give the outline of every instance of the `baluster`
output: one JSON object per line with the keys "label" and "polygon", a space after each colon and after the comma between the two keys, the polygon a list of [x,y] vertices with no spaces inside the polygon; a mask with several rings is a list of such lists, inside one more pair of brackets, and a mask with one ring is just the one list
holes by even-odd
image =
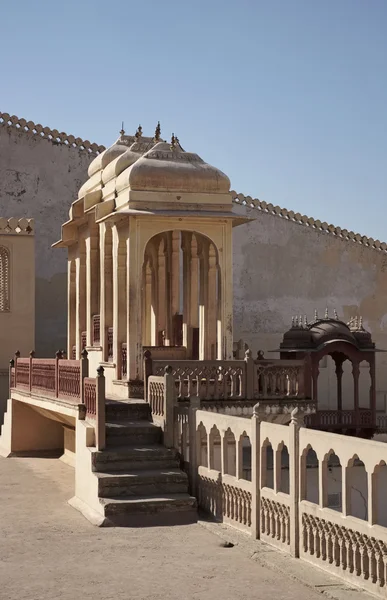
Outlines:
{"label": "baluster", "polygon": [[314,540],[313,529],[314,528],[310,527],[308,529],[308,540],[309,552],[312,556],[314,553]]}
{"label": "baluster", "polygon": [[372,583],[376,583],[377,579],[377,562],[375,554],[375,549],[372,545],[372,543],[370,543],[368,547],[368,553],[367,551],[368,557],[369,578]]}
{"label": "baluster", "polygon": [[313,539],[315,556],[318,558],[320,557],[320,544],[319,533],[317,527],[314,527],[313,530]]}
{"label": "baluster", "polygon": [[367,580],[369,579],[369,562],[368,558],[367,545],[365,541],[362,541],[360,548],[361,568],[361,573],[364,579]]}

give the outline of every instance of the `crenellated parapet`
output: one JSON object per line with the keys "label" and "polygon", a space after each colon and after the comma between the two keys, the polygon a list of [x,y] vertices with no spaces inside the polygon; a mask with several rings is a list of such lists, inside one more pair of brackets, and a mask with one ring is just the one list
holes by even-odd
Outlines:
{"label": "crenellated parapet", "polygon": [[22,235],[34,235],[34,219],[28,218],[21,218],[19,219],[14,217],[9,218],[0,217],[0,235],[4,234],[9,235],[15,234]]}
{"label": "crenellated parapet", "polygon": [[347,230],[305,215],[301,215],[298,211],[296,214],[293,210],[288,210],[264,201],[258,199],[254,199],[250,196],[245,196],[234,191],[231,191],[233,201],[237,204],[250,208],[254,208],[262,212],[283,218],[289,221],[311,228],[316,231],[332,235],[338,238],[360,244],[373,249],[385,252],[387,251],[387,243]]}
{"label": "crenellated parapet", "polygon": [[62,144],[73,148],[77,148],[85,151],[92,155],[99,155],[105,148],[104,146],[70,135],[64,132],[60,132],[56,129],[52,130],[52,129],[16,116],[12,116],[7,113],[0,112],[0,126],[10,127],[26,133],[46,139],[56,144]]}

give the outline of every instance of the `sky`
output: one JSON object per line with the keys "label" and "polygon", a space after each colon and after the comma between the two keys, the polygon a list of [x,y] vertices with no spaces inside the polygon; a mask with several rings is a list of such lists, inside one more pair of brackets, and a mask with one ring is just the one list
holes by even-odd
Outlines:
{"label": "sky", "polygon": [[387,0],[198,0],[189,2],[182,0],[65,0],[16,0],[2,4],[0,46],[2,77],[0,81],[0,110],[100,144],[110,145],[118,136],[122,120],[127,133],[134,133],[140,123],[145,135],[151,135],[160,120],[164,139],[176,133],[184,150],[198,153],[204,160],[226,172],[236,191],[387,242]]}

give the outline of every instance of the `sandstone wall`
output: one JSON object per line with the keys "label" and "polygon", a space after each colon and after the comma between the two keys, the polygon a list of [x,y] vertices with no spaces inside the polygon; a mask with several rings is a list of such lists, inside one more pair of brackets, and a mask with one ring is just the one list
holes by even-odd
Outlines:
{"label": "sandstone wall", "polygon": [[33,217],[35,222],[36,264],[36,348],[37,356],[53,356],[58,348],[66,348],[67,326],[67,262],[65,250],[51,250],[51,244],[60,238],[60,230],[62,223],[68,219],[68,213],[71,202],[75,199],[78,189],[85,181],[89,164],[95,155],[78,147],[72,147],[56,140],[52,141],[31,130],[17,129],[15,125],[0,121],[0,216],[5,217]]}
{"label": "sandstone wall", "polygon": [[[351,316],[362,315],[365,328],[370,331],[378,347],[387,350],[387,255],[384,249],[375,249],[374,241],[356,238],[344,231],[345,238],[325,228],[310,226],[255,208],[246,208],[246,215],[256,220],[234,229],[234,339],[243,338],[253,350],[264,349],[268,357],[267,351],[278,348],[283,334],[290,326],[292,315],[307,315],[311,321],[316,308],[323,317],[327,306],[332,317],[335,308],[340,318],[347,322]],[[326,407],[334,407],[335,393],[334,375],[327,362],[321,370],[321,385],[324,393],[318,397]],[[385,353],[377,356],[378,406],[383,410],[387,386],[387,361]]]}

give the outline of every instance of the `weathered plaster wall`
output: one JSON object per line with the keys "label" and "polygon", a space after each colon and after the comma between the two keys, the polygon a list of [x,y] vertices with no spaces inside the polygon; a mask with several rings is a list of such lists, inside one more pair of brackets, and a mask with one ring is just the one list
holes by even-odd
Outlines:
{"label": "weathered plaster wall", "polygon": [[[387,349],[387,254],[357,242],[348,241],[334,235],[252,208],[246,208],[247,215],[256,220],[234,229],[234,339],[243,338],[254,351],[261,349],[266,351],[278,348],[283,334],[291,325],[291,317],[295,315],[307,315],[311,321],[316,308],[322,317],[328,305],[331,317],[335,308],[341,319],[348,321],[351,316],[362,314],[365,328],[370,331],[378,347]],[[377,358],[378,396],[378,407],[383,409],[387,383],[387,355],[379,354]],[[321,381],[330,381],[323,396],[319,395],[326,407],[334,406],[334,383],[332,374],[325,373],[322,367]]]}
{"label": "weathered plaster wall", "polygon": [[87,168],[94,156],[83,150],[45,139],[36,134],[2,124],[0,128],[0,215],[6,217],[31,217],[35,219],[36,251],[36,351],[38,356],[53,356],[57,348],[66,348],[67,325],[67,261],[65,250],[51,250],[51,244],[59,239],[61,224],[68,219],[68,213],[70,205],[87,176]]}

